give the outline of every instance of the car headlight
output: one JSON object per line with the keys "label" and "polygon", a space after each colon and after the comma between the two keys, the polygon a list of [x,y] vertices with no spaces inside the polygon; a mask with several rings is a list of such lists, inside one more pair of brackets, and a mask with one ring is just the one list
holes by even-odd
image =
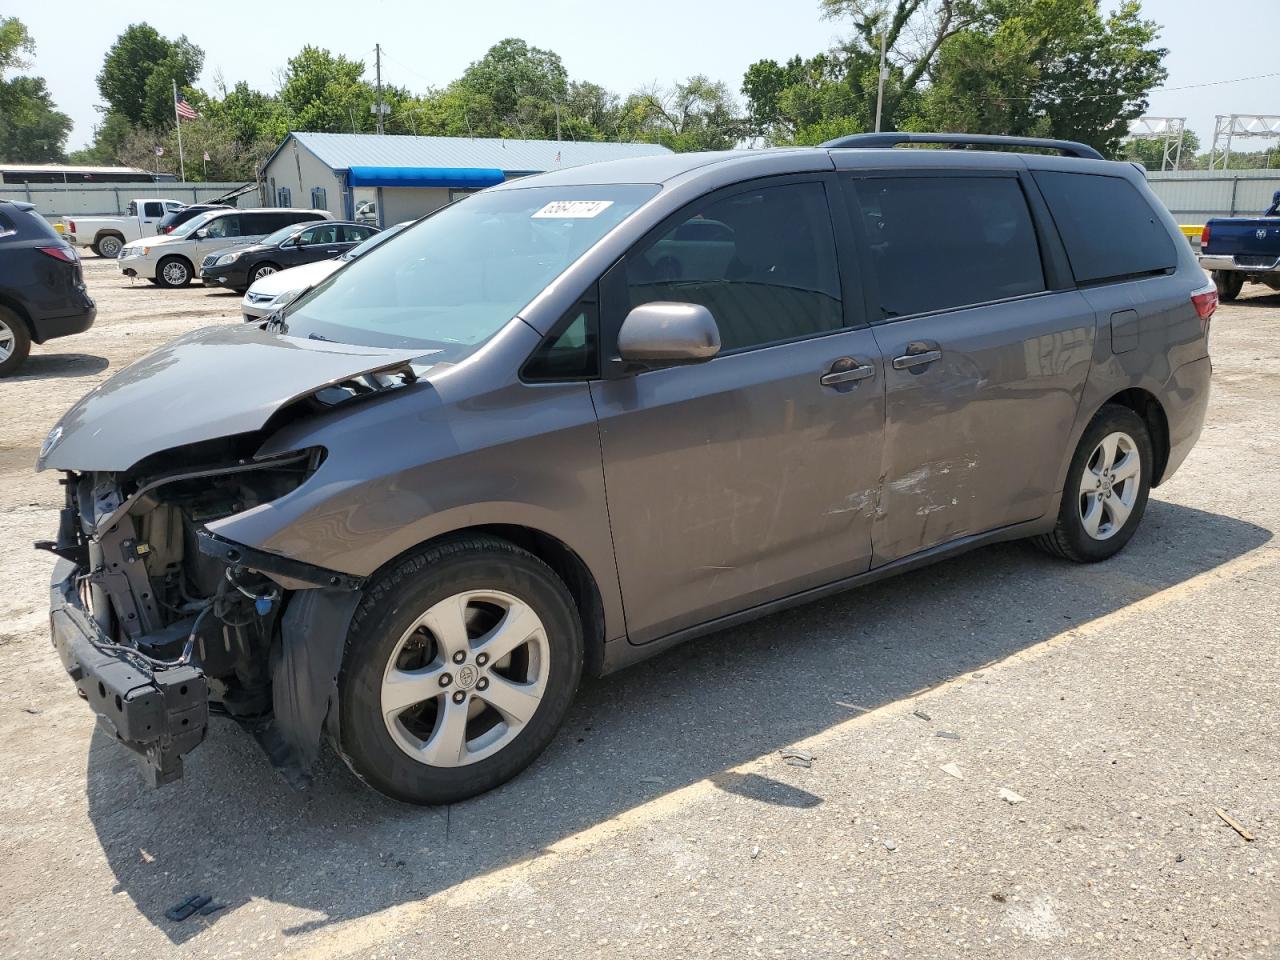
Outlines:
{"label": "car headlight", "polygon": [[149,254],[151,248],[145,246],[141,248],[141,254],[145,256]]}
{"label": "car headlight", "polygon": [[215,263],[215,266],[221,266],[228,265],[236,261],[240,255],[239,253],[228,253],[218,258]]}
{"label": "car headlight", "polygon": [[299,288],[286,291],[278,295],[273,301],[273,305],[277,307],[282,307],[290,303],[298,297],[307,288]]}

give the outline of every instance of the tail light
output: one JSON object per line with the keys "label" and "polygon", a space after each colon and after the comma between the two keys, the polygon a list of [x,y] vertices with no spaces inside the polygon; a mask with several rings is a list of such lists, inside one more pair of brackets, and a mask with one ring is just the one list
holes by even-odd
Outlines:
{"label": "tail light", "polygon": [[174,228],[173,225],[164,225],[159,228],[159,232],[162,234],[167,234],[171,233]]}
{"label": "tail light", "polygon": [[68,229],[70,233],[74,234],[77,232],[76,228],[76,224],[74,220],[68,220]]}
{"label": "tail light", "polygon": [[1201,252],[1206,250],[1210,242],[1210,237],[1211,231],[1210,224],[1206,223],[1201,230],[1200,239]]}
{"label": "tail light", "polygon": [[68,263],[76,263],[78,258],[73,248],[62,245],[41,245],[34,248],[41,252],[60,261]]}
{"label": "tail light", "polygon": [[1193,291],[1191,295],[1191,301],[1195,308],[1201,322],[1203,334],[1207,337],[1211,320],[1218,306],[1219,301],[1216,287],[1212,282]]}

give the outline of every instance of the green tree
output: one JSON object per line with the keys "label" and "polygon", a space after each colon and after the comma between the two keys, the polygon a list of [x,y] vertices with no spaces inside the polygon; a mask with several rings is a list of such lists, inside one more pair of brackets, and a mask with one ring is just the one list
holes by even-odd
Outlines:
{"label": "green tree", "polygon": [[[1164,157],[1164,139],[1146,139],[1130,138],[1123,143],[1121,154],[1124,159],[1141,163],[1146,169],[1159,171]],[[1197,165],[1197,158],[1200,148],[1200,142],[1194,131],[1186,129],[1183,136],[1181,150],[1180,169],[1194,169]]]}
{"label": "green tree", "polygon": [[473,62],[452,86],[486,98],[500,127],[489,134],[531,138],[554,138],[557,105],[563,109],[569,93],[567,72],[558,54],[528,44],[519,38],[508,38],[492,46],[480,60]]}
{"label": "green tree", "polygon": [[[373,132],[376,128],[376,115],[371,111],[377,99],[375,87],[364,79],[365,64],[317,47],[308,46],[288,61],[278,98],[287,129],[317,132]],[[411,133],[406,111],[411,99],[407,91],[393,86],[383,86],[383,101],[390,109],[390,120],[383,122],[388,133]]]}
{"label": "green tree", "polygon": [[71,118],[56,109],[43,78],[21,75],[7,78],[8,71],[24,68],[29,64],[27,57],[35,51],[35,45],[26,28],[16,17],[0,18],[0,157],[10,162],[38,163],[65,160],[65,143],[72,126]]}
{"label": "green tree", "polygon": [[1137,0],[1127,0],[1104,18],[1095,0],[986,0],[981,21],[946,40],[933,71],[934,82],[925,99],[922,120],[936,129],[1046,136],[1087,142],[1109,156],[1118,156],[1130,122],[1145,111],[1148,92],[1165,78],[1164,49],[1153,46],[1160,30],[1154,22],[1143,19]]}
{"label": "green tree", "polygon": [[651,87],[635,92],[623,103],[618,127],[621,139],[659,143],[677,152],[730,149],[748,134],[749,124],[726,85],[721,82],[713,82],[701,74],[667,88]]}
{"label": "green tree", "polygon": [[182,36],[171,42],[146,23],[130,25],[109,49],[97,79],[98,88],[107,105],[108,112],[117,113],[133,126],[156,127],[172,121],[174,116],[172,86],[175,80],[180,90],[191,88],[203,67],[204,52]]}

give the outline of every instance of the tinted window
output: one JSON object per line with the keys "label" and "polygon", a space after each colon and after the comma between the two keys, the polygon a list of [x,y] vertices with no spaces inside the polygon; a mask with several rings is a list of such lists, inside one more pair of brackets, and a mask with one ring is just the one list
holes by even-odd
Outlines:
{"label": "tinted window", "polygon": [[338,240],[338,226],[334,224],[327,224],[304,230],[300,236],[299,243],[304,246],[327,244],[336,244]]}
{"label": "tinted window", "polygon": [[164,209],[163,204],[157,201],[153,201],[144,203],[144,216],[151,218],[157,218],[164,216]]}
{"label": "tinted window", "polygon": [[558,324],[556,332],[543,343],[527,363],[522,373],[525,380],[573,380],[597,376],[597,311],[594,304],[579,304]]}
{"label": "tinted window", "polygon": [[210,239],[241,237],[241,218],[238,214],[228,216],[220,216],[213,219],[205,225],[206,237]]}
{"label": "tinted window", "polygon": [[1038,246],[1025,198],[1017,181],[1012,178],[960,177],[914,177],[856,180],[851,197],[851,216],[862,222],[878,287],[881,317],[890,318],[993,301],[1043,291],[1045,284]]}
{"label": "tinted window", "polygon": [[1084,283],[1164,271],[1176,266],[1177,254],[1171,237],[1146,200],[1131,183],[1120,177],[1040,171],[1034,174],[1062,238],[1076,281]]}
{"label": "tinted window", "polygon": [[626,263],[631,306],[654,301],[695,302],[709,308],[719,327],[723,352],[837,330],[843,322],[833,233],[824,188],[815,182],[758,189],[693,207],[675,226],[631,253]]}
{"label": "tinted window", "polygon": [[343,237],[343,242],[360,242],[372,236],[374,232],[371,228],[348,225],[341,226]]}

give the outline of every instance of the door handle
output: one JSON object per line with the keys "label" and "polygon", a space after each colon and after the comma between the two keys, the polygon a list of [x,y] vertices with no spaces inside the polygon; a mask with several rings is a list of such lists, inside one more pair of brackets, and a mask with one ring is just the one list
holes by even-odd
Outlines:
{"label": "door handle", "polygon": [[844,357],[833,362],[828,372],[821,376],[820,383],[824,386],[835,386],[848,383],[853,383],[873,377],[875,373],[875,366],[868,364],[862,363],[852,358]]}
{"label": "door handle", "polygon": [[918,352],[909,352],[892,360],[892,367],[897,370],[905,370],[933,363],[942,358],[942,350],[934,348]]}

